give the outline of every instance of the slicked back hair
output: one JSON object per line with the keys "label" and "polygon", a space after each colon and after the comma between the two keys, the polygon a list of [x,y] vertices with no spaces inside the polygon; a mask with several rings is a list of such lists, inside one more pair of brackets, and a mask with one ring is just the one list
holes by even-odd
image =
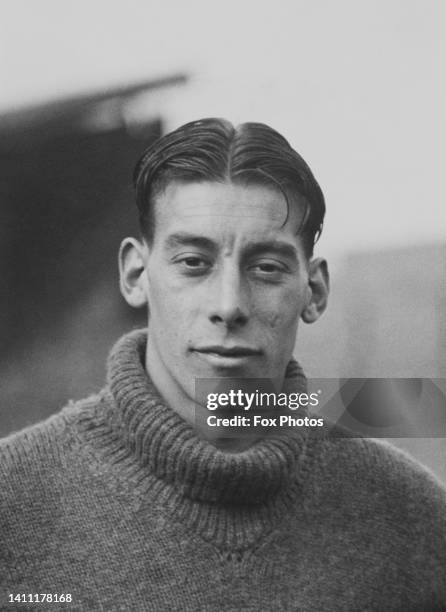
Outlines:
{"label": "slicked back hair", "polygon": [[160,138],[145,151],[135,167],[134,182],[141,232],[150,245],[153,240],[155,227],[154,201],[172,181],[191,182],[221,182],[230,181],[237,184],[255,184],[266,185],[280,190],[285,197],[289,210],[290,206],[303,206],[302,220],[296,234],[301,237],[307,257],[312,257],[314,244],[319,237],[322,230],[325,208],[324,196],[309,167],[303,159],[277,131],[262,123],[244,123],[236,127],[224,119],[209,118],[188,123]]}

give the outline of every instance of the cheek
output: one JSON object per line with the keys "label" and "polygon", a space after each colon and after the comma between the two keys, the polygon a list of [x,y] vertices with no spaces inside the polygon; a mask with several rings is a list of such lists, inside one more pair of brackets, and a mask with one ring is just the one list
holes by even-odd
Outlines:
{"label": "cheek", "polygon": [[147,274],[147,293],[149,310],[153,313],[157,313],[162,318],[170,315],[177,310],[180,310],[179,305],[179,301],[175,291],[168,283],[161,267],[152,265],[151,269]]}
{"label": "cheek", "polygon": [[281,324],[283,320],[282,315],[278,313],[272,313],[271,315],[267,317],[267,320],[269,327],[274,328],[280,327]]}
{"label": "cheek", "polygon": [[156,271],[148,274],[148,287],[147,291],[148,301],[149,320],[157,330],[164,330],[163,335],[166,340],[172,341],[172,339],[187,336],[192,328],[193,323],[197,317],[198,308],[196,292],[191,291],[187,294],[183,293],[180,297],[176,286],[172,286],[164,275]]}
{"label": "cheek", "polygon": [[294,287],[287,291],[277,292],[277,295],[264,295],[258,300],[258,304],[255,310],[256,318],[266,326],[278,332],[282,329],[289,330],[298,322],[302,309],[302,301],[300,298],[300,292],[295,291]]}
{"label": "cheek", "polygon": [[264,320],[272,334],[277,337],[281,336],[285,338],[291,337],[297,328],[299,317],[299,313],[294,311],[287,313],[273,313]]}

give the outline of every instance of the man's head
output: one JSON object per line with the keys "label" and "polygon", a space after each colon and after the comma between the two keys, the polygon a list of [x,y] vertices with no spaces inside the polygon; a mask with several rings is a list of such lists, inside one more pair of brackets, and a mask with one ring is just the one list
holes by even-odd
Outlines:
{"label": "man's head", "polygon": [[248,123],[236,128],[224,120],[209,119],[188,124],[162,138],[145,152],[135,170],[135,183],[143,240],[128,238],[122,243],[120,257],[121,289],[126,300],[133,306],[149,305],[146,366],[160,392],[174,405],[186,397],[193,399],[195,378],[223,377],[272,378],[280,384],[294,347],[299,319],[314,322],[325,309],[328,291],[328,275],[324,259],[311,259],[315,237],[320,233],[325,209],[323,195],[308,166],[280,134],[262,124]]}

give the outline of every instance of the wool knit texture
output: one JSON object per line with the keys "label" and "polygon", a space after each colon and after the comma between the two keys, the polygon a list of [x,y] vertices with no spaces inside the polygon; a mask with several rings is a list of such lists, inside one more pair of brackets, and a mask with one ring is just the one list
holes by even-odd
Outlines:
{"label": "wool knit texture", "polygon": [[[140,330],[122,337],[109,358],[108,384],[98,395],[70,405],[48,420],[4,439],[0,444],[0,609],[175,612],[401,610],[446,610],[446,493],[437,480],[409,457],[385,443],[362,439],[313,434],[309,428],[294,428],[283,434],[272,434],[240,453],[225,453],[197,437],[192,428],[160,398],[143,367],[147,334]],[[72,604],[8,604],[9,593],[71,593]],[[287,368],[288,383],[302,391],[304,376],[295,362]]]}

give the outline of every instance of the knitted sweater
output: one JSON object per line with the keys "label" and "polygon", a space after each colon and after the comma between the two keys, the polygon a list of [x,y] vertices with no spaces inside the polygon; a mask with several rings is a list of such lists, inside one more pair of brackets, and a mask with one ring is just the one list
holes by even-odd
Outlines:
{"label": "knitted sweater", "polygon": [[[0,443],[0,608],[6,609],[185,612],[367,610],[446,610],[446,493],[433,477],[404,454],[387,445],[369,440],[312,436],[305,427],[282,435],[271,435],[241,453],[226,454],[196,436],[192,428],[163,403],[144,370],[145,333],[135,331],[119,341],[109,360],[109,384],[99,395],[71,405],[46,421],[7,438]],[[72,603],[7,603],[12,594],[71,594]]]}

